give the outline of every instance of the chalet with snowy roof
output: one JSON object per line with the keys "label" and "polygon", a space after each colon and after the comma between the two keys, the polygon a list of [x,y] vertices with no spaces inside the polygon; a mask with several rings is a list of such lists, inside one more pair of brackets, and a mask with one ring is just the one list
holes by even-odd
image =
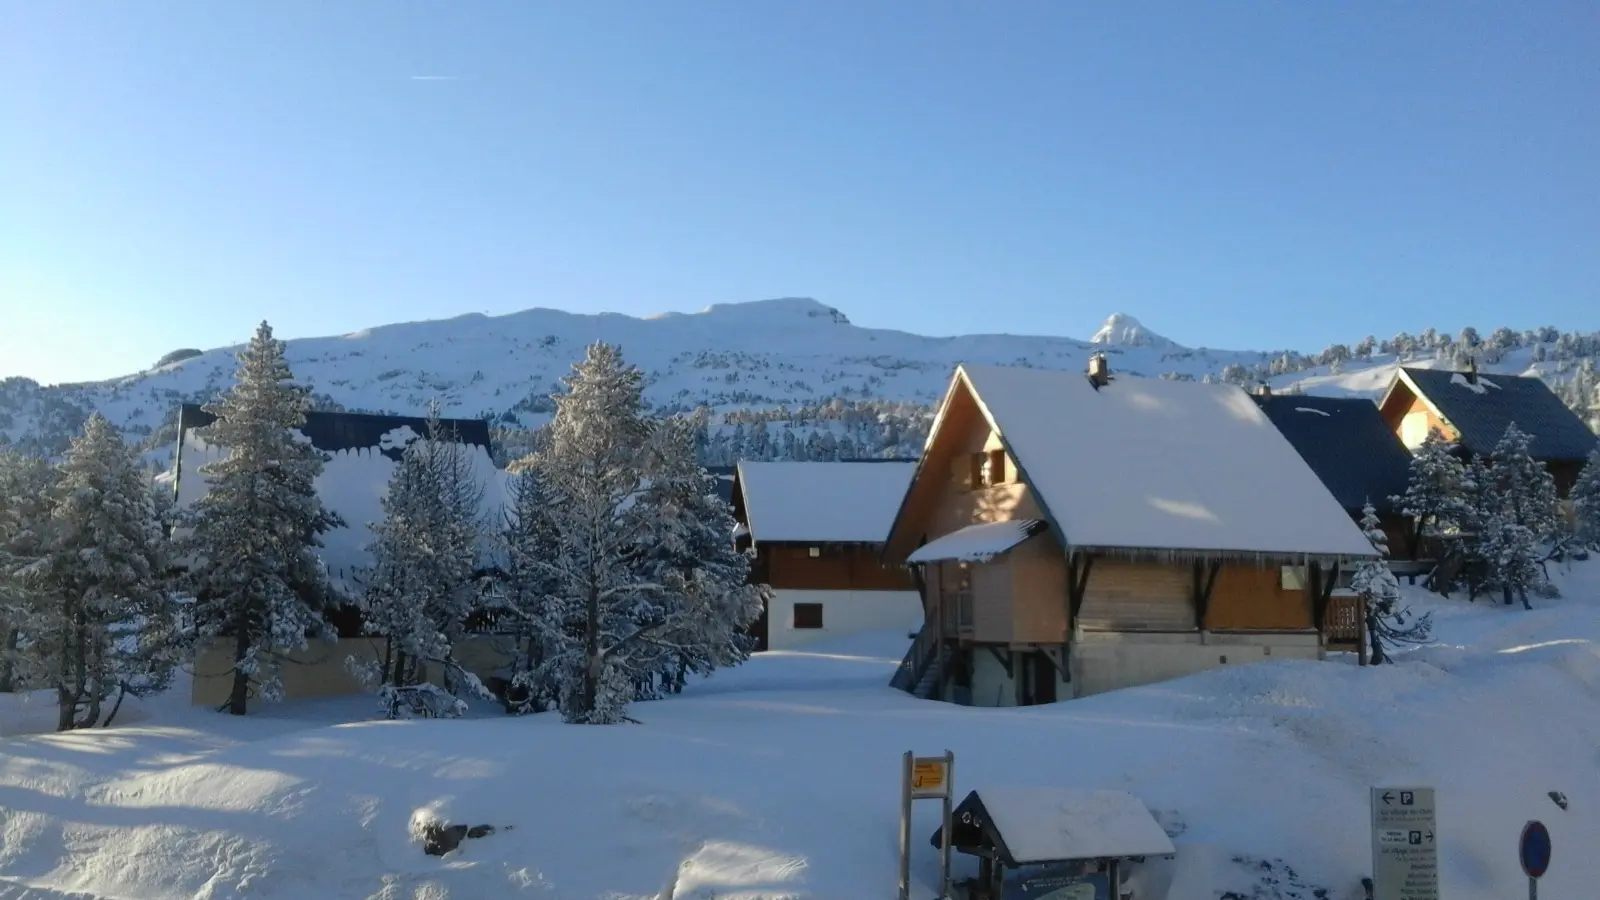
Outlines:
{"label": "chalet with snowy roof", "polygon": [[1317,659],[1323,654],[1322,627],[1339,566],[1377,554],[1343,507],[1246,392],[1235,386],[1113,376],[1099,355],[1086,373],[961,365],[939,407],[927,443],[886,542],[884,561],[911,566],[922,591],[926,620],[893,683],[919,696],[983,706],[1042,704],[1185,675],[1212,667],[1281,657]]}
{"label": "chalet with snowy roof", "polygon": [[1415,537],[1410,521],[1390,498],[1405,493],[1409,482],[1411,454],[1371,401],[1359,398],[1336,398],[1299,395],[1273,395],[1263,386],[1253,399],[1352,518],[1359,523],[1366,503],[1371,503],[1387,536],[1391,558],[1415,556]]}
{"label": "chalet with snowy roof", "polygon": [[1379,404],[1383,417],[1407,447],[1414,449],[1423,443],[1431,429],[1437,428],[1468,457],[1490,455],[1511,423],[1531,437],[1530,453],[1551,471],[1560,497],[1567,497],[1598,437],[1539,377],[1479,373],[1474,366],[1463,372],[1402,366]]}
{"label": "chalet with snowy roof", "polygon": [[[383,519],[382,502],[392,475],[409,443],[427,434],[428,424],[425,418],[341,412],[308,412],[300,434],[329,457],[315,483],[324,507],[338,514],[346,524],[322,536],[322,557],[334,582],[354,592],[358,572],[369,564],[368,544],[374,539],[367,525]],[[198,471],[206,463],[222,458],[226,450],[207,443],[201,431],[216,419],[198,405],[186,404],[180,409],[179,434],[172,473],[174,496],[179,507],[194,503],[207,491],[207,478]],[[484,420],[441,419],[445,438],[468,446],[485,496],[486,514],[499,506],[504,498],[503,473],[494,466],[491,456],[488,425]]]}
{"label": "chalet with snowy roof", "polygon": [[905,494],[915,465],[910,460],[870,460],[845,462],[740,462],[734,476],[732,502],[740,545],[754,550],[751,580],[771,586],[774,596],[754,628],[758,649],[784,649],[843,634],[880,629],[916,630],[922,624],[922,604],[910,575],[902,566],[885,564],[880,556],[901,499]]}

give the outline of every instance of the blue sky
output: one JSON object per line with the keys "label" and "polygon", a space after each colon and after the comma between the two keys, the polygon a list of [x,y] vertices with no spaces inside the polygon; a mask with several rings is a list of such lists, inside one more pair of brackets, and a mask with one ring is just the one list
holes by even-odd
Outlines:
{"label": "blue sky", "polygon": [[538,307],[645,314],[776,296],[816,296],[861,324],[939,334],[991,331],[1086,336],[1113,310],[1192,346],[1305,349],[1430,326],[1600,328],[1600,8],[1591,2],[1083,3],[1064,0],[545,2],[0,2],[0,372],[51,381],[107,377],[143,368],[171,348],[237,343],[264,317],[285,337],[339,333],[386,322]]}

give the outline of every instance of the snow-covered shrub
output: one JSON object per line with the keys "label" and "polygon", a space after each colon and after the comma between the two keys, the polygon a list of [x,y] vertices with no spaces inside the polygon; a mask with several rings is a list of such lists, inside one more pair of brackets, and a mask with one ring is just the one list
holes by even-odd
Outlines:
{"label": "snow-covered shrub", "polygon": [[378,692],[380,712],[388,719],[433,718],[461,718],[469,710],[466,702],[436,685],[424,683],[418,685],[399,687],[385,684]]}

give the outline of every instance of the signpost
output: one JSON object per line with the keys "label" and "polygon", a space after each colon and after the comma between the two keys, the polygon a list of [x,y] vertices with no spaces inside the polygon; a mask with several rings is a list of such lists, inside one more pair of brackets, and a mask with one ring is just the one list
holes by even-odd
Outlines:
{"label": "signpost", "polygon": [[1439,899],[1434,789],[1427,787],[1373,787],[1370,794],[1373,866],[1373,900],[1435,900]]}
{"label": "signpost", "polygon": [[938,799],[942,801],[940,862],[941,875],[939,900],[949,897],[952,826],[954,754],[947,750],[942,757],[916,757],[910,750],[904,754],[901,798],[899,900],[910,900],[911,811],[914,801],[920,799]]}
{"label": "signpost", "polygon": [[1552,843],[1548,829],[1541,822],[1534,820],[1527,823],[1522,832],[1519,842],[1519,860],[1522,868],[1529,880],[1529,900],[1537,900],[1537,883],[1547,870],[1551,859]]}

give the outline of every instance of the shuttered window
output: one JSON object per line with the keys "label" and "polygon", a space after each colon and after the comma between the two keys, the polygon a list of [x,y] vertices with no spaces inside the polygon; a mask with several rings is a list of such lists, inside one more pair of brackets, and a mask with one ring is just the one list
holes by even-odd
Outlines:
{"label": "shuttered window", "polygon": [[1191,567],[1098,559],[1093,562],[1080,616],[1082,628],[1093,631],[1194,631],[1195,623],[1192,600],[1193,572]]}

